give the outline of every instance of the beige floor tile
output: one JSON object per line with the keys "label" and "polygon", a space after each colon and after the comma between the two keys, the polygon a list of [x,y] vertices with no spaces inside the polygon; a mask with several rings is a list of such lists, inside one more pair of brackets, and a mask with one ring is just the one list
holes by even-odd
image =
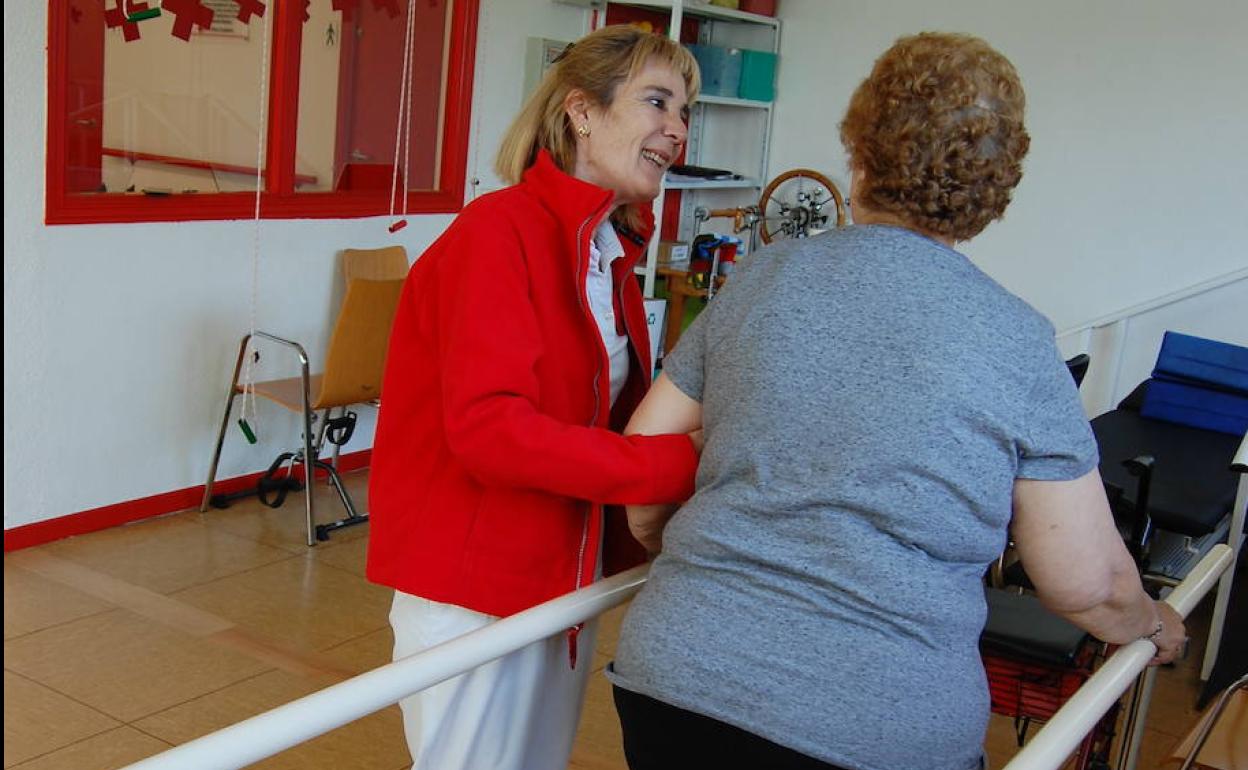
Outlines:
{"label": "beige floor tile", "polygon": [[[1009,717],[993,714],[990,718],[985,741],[985,750],[988,760],[988,767],[994,770],[1002,767],[1019,751],[1013,719]],[[1037,727],[1032,727],[1029,734],[1033,734]]]}
{"label": "beige floor tile", "polygon": [[312,768],[323,768],[327,770],[396,770],[410,766],[410,758],[403,735],[401,714],[397,706],[392,706],[252,766],[258,770],[308,770]]}
{"label": "beige floor tile", "polygon": [[1182,737],[1199,718],[1199,712],[1195,707],[1202,685],[1199,679],[1199,673],[1197,669],[1176,667],[1159,672],[1150,701],[1146,724],[1152,729],[1169,734],[1173,737]]}
{"label": "beige floor tile", "polygon": [[[206,525],[261,543],[296,553],[306,552],[306,528],[303,491],[291,493],[279,509],[268,508],[253,497],[234,501],[228,509],[210,509],[201,516]],[[322,481],[314,489],[315,515],[317,523],[327,523],[343,518],[346,512],[332,487]],[[362,513],[367,512],[367,471],[348,473],[343,476],[344,484],[358,511]],[[328,543],[335,544],[367,538],[368,524],[361,524],[333,532]],[[313,549],[322,547],[319,543]]]}
{"label": "beige floor tile", "polygon": [[4,642],[5,667],[122,721],[130,721],[202,695],[254,675],[271,667],[233,648],[187,634],[123,610],[114,610]]}
{"label": "beige floor tile", "polygon": [[[273,671],[238,683],[136,722],[138,728],[171,743],[180,744],[313,693],[319,688],[302,679],[281,671]],[[364,770],[402,767],[407,757],[398,707],[392,707],[352,723],[251,766],[273,770],[289,768],[357,768]]]}
{"label": "beige floor tile", "polygon": [[[352,573],[365,578],[365,570],[368,541],[366,537],[359,537],[352,539],[340,539],[335,535],[330,541],[318,544],[315,548],[307,550],[309,557]],[[358,531],[367,533],[367,525],[363,525]]]}
{"label": "beige floor tile", "polygon": [[293,558],[174,594],[176,599],[227,619],[252,633],[270,638],[296,649],[320,651],[386,627],[393,591],[370,583],[361,577],[312,559]]}
{"label": "beige floor tile", "polygon": [[12,565],[6,554],[4,569],[4,640],[23,635],[111,609],[113,605],[72,588]]}
{"label": "beige floor tile", "polygon": [[573,770],[627,770],[627,764],[624,758],[621,733],[613,702],[611,684],[600,670],[590,676],[585,703],[568,767]]}
{"label": "beige floor tile", "polygon": [[[4,737],[3,754],[5,767],[32,759],[117,727],[119,723],[105,714],[6,669],[4,673]],[[8,666],[7,649],[5,659]]]}
{"label": "beige floor tile", "polygon": [[392,630],[387,627],[343,643],[325,651],[322,656],[342,669],[349,670],[356,674],[367,672],[392,662],[394,639]]}
{"label": "beige floor tile", "polygon": [[152,591],[165,594],[291,557],[287,552],[204,525],[195,513],[152,519],[64,540],[45,546],[49,553]]}
{"label": "beige floor tile", "polygon": [[123,767],[166,750],[170,745],[126,725],[96,735],[30,761],[14,766],[10,770],[112,770]]}
{"label": "beige floor tile", "polygon": [[599,618],[598,632],[592,664],[594,671],[602,670],[608,662],[614,659],[615,651],[619,637],[620,628],[629,605],[625,604],[603,613]]}
{"label": "beige floor tile", "polygon": [[144,732],[173,745],[181,744],[312,693],[321,688],[317,684],[286,672],[273,670],[256,675],[134,721],[133,725]]}

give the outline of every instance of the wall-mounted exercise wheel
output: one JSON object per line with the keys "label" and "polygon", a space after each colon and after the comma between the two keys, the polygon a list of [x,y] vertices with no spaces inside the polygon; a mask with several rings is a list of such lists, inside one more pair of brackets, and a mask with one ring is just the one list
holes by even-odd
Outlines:
{"label": "wall-mounted exercise wheel", "polygon": [[807,169],[794,169],[785,172],[773,179],[762,192],[759,205],[760,215],[760,235],[764,243],[786,238],[803,238],[829,229],[831,219],[838,228],[846,225],[846,211],[843,197],[832,181],[818,172]]}

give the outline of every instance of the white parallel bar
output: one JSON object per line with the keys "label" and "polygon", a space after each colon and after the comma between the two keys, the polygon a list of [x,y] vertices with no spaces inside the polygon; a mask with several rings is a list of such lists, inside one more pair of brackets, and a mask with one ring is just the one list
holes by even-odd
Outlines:
{"label": "white parallel bar", "polygon": [[[644,584],[649,568],[647,563],[414,655],[376,669],[133,764],[126,770],[232,770],[249,765],[390,705],[410,695],[601,614],[631,598]],[[584,655],[579,665],[591,665],[592,651]]]}
{"label": "white parallel bar", "polygon": [[[1242,439],[1230,466],[1231,471],[1239,474],[1235,499],[1232,510],[1227,542],[1237,561],[1243,542],[1245,521],[1248,517],[1248,433]],[[1233,560],[1233,566],[1224,573],[1217,592],[1206,650],[1202,662],[1200,680],[1207,681],[1211,675],[1218,656],[1223,631],[1237,562]]]}
{"label": "white parallel bar", "polygon": [[[1054,770],[1064,763],[1095,724],[1120,697],[1154,656],[1157,648],[1147,640],[1137,640],[1118,649],[1053,716],[1006,766],[1004,770]],[[1165,600],[1182,616],[1186,617],[1212,587],[1225,569],[1232,563],[1232,550],[1224,544],[1215,546]]]}

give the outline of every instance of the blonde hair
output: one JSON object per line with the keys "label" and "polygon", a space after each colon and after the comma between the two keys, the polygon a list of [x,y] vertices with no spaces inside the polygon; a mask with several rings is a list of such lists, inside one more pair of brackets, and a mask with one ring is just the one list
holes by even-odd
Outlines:
{"label": "blonde hair", "polygon": [[[667,65],[683,77],[689,102],[694,100],[700,88],[700,74],[696,62],[687,49],[667,37],[642,31],[629,25],[611,25],[596,30],[568,47],[546,74],[504,135],[495,163],[497,175],[508,184],[518,184],[525,170],[534,163],[540,149],[547,149],[557,166],[566,173],[572,173],[576,160],[575,130],[565,111],[565,98],[574,89],[582,90],[597,106],[610,107],[618,87],[654,60]],[[635,228],[638,223],[638,212],[631,207],[622,207],[617,213],[617,221]]]}
{"label": "blonde hair", "polygon": [[1024,125],[1025,97],[1017,72],[1010,62],[981,39],[965,35],[929,32],[902,38],[877,60],[870,75],[856,90],[839,131],[853,166],[864,173],[862,195],[871,207],[894,214],[919,230],[967,241],[1003,214],[1022,175],[1022,163],[1031,142]]}

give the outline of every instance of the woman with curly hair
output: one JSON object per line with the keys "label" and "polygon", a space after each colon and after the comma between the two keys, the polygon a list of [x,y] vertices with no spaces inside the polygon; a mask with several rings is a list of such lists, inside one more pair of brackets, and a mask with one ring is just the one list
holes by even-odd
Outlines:
{"label": "woman with curly hair", "polygon": [[682,339],[627,430],[643,433],[682,432],[704,426],[706,441],[693,498],[675,513],[651,506],[628,509],[633,532],[659,556],[625,619],[611,675],[630,767],[854,768],[861,770],[967,770],[980,767],[990,702],[977,643],[987,614],[981,577],[1012,535],[1046,606],[1110,643],[1150,638],[1162,662],[1174,657],[1185,635],[1180,616],[1147,596],[1113,524],[1097,471],[1097,448],[1047,319],[987,276],[954,248],[1003,215],[1028,148],[1022,87],[1012,64],[983,41],[962,35],[922,34],[901,39],[883,55],[853,97],[840,131],[851,161],[854,226],[808,239],[782,241],[747,261]]}

